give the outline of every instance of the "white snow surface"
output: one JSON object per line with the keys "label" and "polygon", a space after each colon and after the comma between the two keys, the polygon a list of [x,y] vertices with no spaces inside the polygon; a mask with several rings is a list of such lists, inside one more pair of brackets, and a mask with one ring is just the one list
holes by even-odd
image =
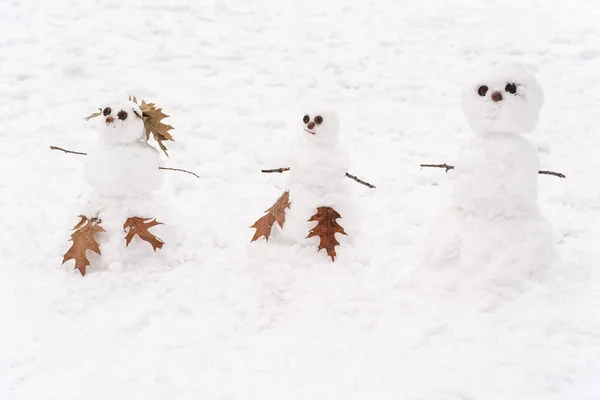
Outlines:
{"label": "white snow surface", "polygon": [[[409,2],[238,0],[125,2],[112,0],[50,1],[6,1],[0,4],[0,136],[4,145],[0,163],[0,399],[432,399],[591,400],[600,398],[600,178],[599,112],[600,106],[600,7],[596,1],[428,0]],[[564,172],[568,179],[540,176],[538,205],[557,233],[559,263],[540,274],[508,286],[458,268],[435,270],[419,267],[425,233],[439,210],[451,204],[454,172],[419,168],[420,163],[456,162],[457,152],[473,135],[461,111],[461,89],[492,65],[519,62],[532,67],[546,92],[538,127],[526,136],[539,150],[541,168]],[[165,185],[153,197],[154,217],[166,224],[154,227],[166,244],[156,254],[140,240],[118,250],[119,217],[114,217],[113,255],[122,257],[92,269],[82,278],[70,262],[60,266],[72,228],[86,209],[90,191],[83,178],[85,158],[48,150],[50,144],[81,151],[91,151],[102,124],[82,120],[104,102],[132,94],[163,107],[175,129],[166,166],[193,169],[200,177],[164,170]],[[286,188],[286,176],[260,173],[260,169],[287,166],[289,144],[299,136],[303,101],[314,97],[340,111],[341,138],[349,154],[350,172],[378,186],[372,191],[348,179],[342,181],[362,225],[350,242],[341,244],[335,264],[312,244],[249,242],[254,232],[249,227]]]}

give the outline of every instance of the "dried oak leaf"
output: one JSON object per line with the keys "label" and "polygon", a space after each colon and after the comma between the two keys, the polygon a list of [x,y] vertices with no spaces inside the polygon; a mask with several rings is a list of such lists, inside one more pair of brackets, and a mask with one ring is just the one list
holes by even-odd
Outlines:
{"label": "dried oak leaf", "polygon": [[[148,140],[151,133],[158,144],[162,151],[168,156],[167,150],[163,142],[166,140],[174,140],[172,136],[169,132],[174,127],[163,123],[161,121],[169,116],[163,113],[162,108],[157,108],[154,103],[146,103],[143,99],[142,102],[139,106],[142,113],[142,117],[144,124],[146,140]],[[135,96],[129,96],[129,100],[137,104],[137,100]]]}
{"label": "dried oak leaf", "polygon": [[335,233],[340,233],[346,235],[346,233],[342,227],[338,224],[336,220],[341,217],[339,213],[330,207],[318,207],[317,213],[310,218],[309,221],[317,221],[317,225],[309,232],[307,238],[318,236],[320,240],[318,251],[322,249],[326,249],[328,255],[331,257],[332,261],[335,261],[336,254],[335,247],[340,244],[335,237]]}
{"label": "dried oak leaf", "polygon": [[123,225],[123,229],[128,233],[125,238],[126,242],[126,246],[128,246],[135,235],[138,235],[139,238],[151,244],[154,250],[162,248],[164,242],[153,234],[148,231],[148,229],[156,225],[160,225],[161,223],[152,218],[129,217]]}
{"label": "dried oak leaf", "polygon": [[266,211],[266,214],[254,223],[251,227],[257,229],[251,241],[252,242],[263,236],[268,241],[274,223],[277,222],[282,229],[285,221],[285,209],[290,208],[289,195],[289,191],[285,191],[280,198]]}
{"label": "dried oak leaf", "polygon": [[86,256],[86,251],[89,250],[96,252],[97,254],[101,254],[99,245],[94,236],[97,233],[106,231],[99,225],[101,221],[97,218],[88,219],[88,218],[80,214],[81,221],[73,228],[75,231],[71,236],[72,245],[64,255],[63,260],[63,264],[67,261],[73,259],[75,260],[75,266],[80,272],[84,276],[86,272],[86,268],[90,263]]}

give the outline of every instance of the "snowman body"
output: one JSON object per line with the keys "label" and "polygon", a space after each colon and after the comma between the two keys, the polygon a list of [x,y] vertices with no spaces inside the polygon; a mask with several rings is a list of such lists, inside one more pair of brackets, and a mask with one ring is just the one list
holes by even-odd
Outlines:
{"label": "snowman body", "polygon": [[160,159],[158,151],[146,143],[143,120],[139,117],[141,112],[136,104],[130,101],[126,101],[116,106],[104,108],[105,128],[93,149],[88,152],[84,173],[85,180],[96,191],[99,196],[120,199],[146,197],[150,197],[154,191],[160,188],[163,182],[160,167]]}
{"label": "snowman body", "polygon": [[111,143],[104,143],[101,139],[93,149],[88,152],[84,173],[85,180],[100,196],[115,198],[129,198],[150,197],[154,191],[160,188],[163,182],[163,177],[160,170],[160,158],[157,150],[148,145],[143,139],[132,143],[115,144]]}
{"label": "snowman body", "polygon": [[495,281],[511,284],[525,277],[538,274],[551,264],[555,254],[552,228],[537,206],[537,181],[539,166],[539,158],[536,148],[522,136],[522,132],[529,132],[536,126],[543,99],[542,91],[534,77],[527,72],[519,69],[508,69],[498,71],[479,81],[465,92],[463,99],[463,108],[468,121],[476,134],[460,150],[454,174],[453,206],[439,214],[431,228],[426,242],[425,257],[427,263],[436,266],[455,264],[475,274],[485,274]]}

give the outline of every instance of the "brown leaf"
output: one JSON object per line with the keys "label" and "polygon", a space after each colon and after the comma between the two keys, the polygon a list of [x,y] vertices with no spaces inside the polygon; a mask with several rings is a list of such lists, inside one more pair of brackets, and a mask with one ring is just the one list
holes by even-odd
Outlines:
{"label": "brown leaf", "polygon": [[266,210],[266,214],[254,223],[251,227],[257,229],[251,241],[252,242],[263,236],[268,241],[274,223],[277,222],[282,229],[285,221],[285,212],[286,208],[290,208],[289,195],[289,191],[285,191],[274,204],[273,206]]}
{"label": "brown leaf", "polygon": [[[162,108],[157,108],[154,103],[146,103],[143,99],[142,102],[139,106],[142,113],[142,117],[144,124],[146,139],[148,141],[151,134],[158,143],[161,150],[168,156],[166,147],[162,142],[166,140],[174,140],[172,136],[168,131],[174,128],[169,125],[162,123],[161,120],[170,116],[163,113]],[[134,95],[129,96],[129,100],[137,104],[137,100]]]}
{"label": "brown leaf", "polygon": [[89,121],[91,119],[99,116],[102,115],[102,110],[103,109],[99,108],[99,112],[93,113],[83,119],[87,120],[85,121]]}
{"label": "brown leaf", "polygon": [[[164,242],[160,239],[148,231],[149,228],[156,225],[163,224],[151,218],[129,217],[123,225],[123,229],[128,232],[125,239],[126,241],[126,246],[128,246],[135,235],[139,235],[139,238],[151,244],[155,252],[157,248],[162,248]],[[151,219],[153,221],[146,222]]]}
{"label": "brown leaf", "polygon": [[331,207],[318,207],[317,213],[310,218],[309,221],[317,221],[317,225],[309,232],[308,238],[319,236],[320,240],[318,251],[322,249],[326,249],[328,255],[331,257],[332,261],[335,261],[336,254],[335,247],[340,244],[335,237],[335,233],[340,233],[346,235],[344,229],[335,221],[339,218],[341,218],[340,214]]}
{"label": "brown leaf", "polygon": [[75,266],[80,272],[84,276],[86,272],[86,268],[90,263],[86,256],[86,251],[89,250],[96,252],[97,254],[101,254],[99,246],[94,237],[94,234],[106,231],[99,225],[101,221],[97,218],[88,219],[88,218],[80,214],[81,221],[73,228],[75,231],[71,236],[72,245],[64,255],[63,260],[63,264],[67,261],[73,259],[75,260]]}
{"label": "brown leaf", "polygon": [[[160,148],[168,155],[165,145],[161,142],[168,140],[174,140],[169,131],[174,127],[163,123],[161,121],[169,116],[162,112],[162,108],[157,108],[154,103],[146,103],[143,99],[142,102],[139,106],[143,117],[146,136],[146,140],[148,140],[151,134],[158,143]],[[137,102],[134,95],[130,98],[137,104]]]}

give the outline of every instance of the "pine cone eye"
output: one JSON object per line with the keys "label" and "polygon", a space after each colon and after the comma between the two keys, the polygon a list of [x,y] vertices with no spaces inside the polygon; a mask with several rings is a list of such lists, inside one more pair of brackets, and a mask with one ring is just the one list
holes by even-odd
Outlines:
{"label": "pine cone eye", "polygon": [[110,107],[106,107],[105,109],[104,107],[103,114],[104,116],[108,116],[112,111]]}
{"label": "pine cone eye", "polygon": [[317,125],[321,125],[319,124],[323,123],[323,118],[320,116],[316,116],[314,120],[314,121]]}
{"label": "pine cone eye", "polygon": [[505,88],[505,91],[512,94],[516,94],[517,90],[517,88],[516,84],[512,83],[508,83]]}
{"label": "pine cone eye", "polygon": [[309,122],[310,118],[308,115],[306,115],[303,117],[303,121],[306,125]]}
{"label": "pine cone eye", "polygon": [[483,97],[484,96],[486,95],[489,89],[486,85],[483,85],[478,88],[478,94]]}
{"label": "pine cone eye", "polygon": [[125,120],[128,116],[127,112],[126,112],[122,110],[117,114],[117,115],[120,120]]}

